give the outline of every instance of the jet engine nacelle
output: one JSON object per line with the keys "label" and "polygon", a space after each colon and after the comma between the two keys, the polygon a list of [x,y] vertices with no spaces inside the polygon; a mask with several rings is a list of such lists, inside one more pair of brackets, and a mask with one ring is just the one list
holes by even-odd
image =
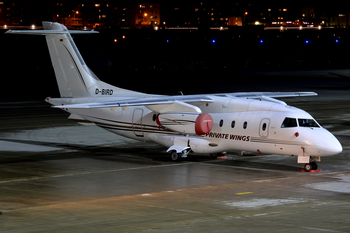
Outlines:
{"label": "jet engine nacelle", "polygon": [[213,120],[212,116],[206,113],[190,113],[192,112],[180,113],[175,112],[171,113],[162,113],[158,114],[157,119],[157,123],[161,126],[174,131],[187,134],[192,134],[203,135],[209,133],[213,127]]}

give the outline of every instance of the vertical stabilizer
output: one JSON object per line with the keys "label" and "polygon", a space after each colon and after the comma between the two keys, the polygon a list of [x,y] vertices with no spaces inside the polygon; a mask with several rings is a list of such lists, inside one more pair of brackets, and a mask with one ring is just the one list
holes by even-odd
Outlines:
{"label": "vertical stabilizer", "polygon": [[128,97],[143,97],[148,96],[145,94],[127,90],[113,86],[99,80],[85,63],[81,55],[72,38],[70,33],[80,34],[91,33],[99,33],[95,31],[82,31],[68,30],[64,25],[54,22],[43,22],[43,26],[44,30],[10,30],[5,33],[16,34],[45,35],[50,55],[61,97],[67,98],[72,97],[76,98],[83,97],[105,97],[109,96]]}
{"label": "vertical stabilizer", "polygon": [[96,84],[98,80],[94,78],[89,69],[86,65],[70,34],[65,26],[57,23],[43,22],[44,30],[62,31],[62,34],[47,34],[45,35],[56,77],[61,97],[90,97],[91,95],[89,89]]}

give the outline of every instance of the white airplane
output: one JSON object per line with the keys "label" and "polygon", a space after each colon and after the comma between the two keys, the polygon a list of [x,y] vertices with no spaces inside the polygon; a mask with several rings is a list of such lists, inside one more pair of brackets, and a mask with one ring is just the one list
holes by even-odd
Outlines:
{"label": "white airplane", "polygon": [[128,90],[113,86],[99,80],[86,65],[72,38],[70,33],[98,33],[94,31],[70,31],[62,24],[50,22],[43,22],[43,30],[10,30],[5,33],[16,34],[45,35],[58,85],[61,98],[46,98],[47,102],[70,113],[69,119],[74,120],[83,125],[96,125],[111,132],[131,138],[139,140],[156,142],[168,148],[172,160],[177,161],[187,156],[190,152],[211,154],[215,156],[230,151],[254,152],[264,154],[277,154],[287,156],[297,156],[298,163],[304,163],[306,171],[315,170],[322,156],[330,156],[342,152],[342,147],[336,137],[316,122],[310,114],[300,109],[289,106],[284,102],[272,97],[282,97],[311,96],[318,94],[312,92],[258,92],[169,96],[161,95],[152,95]]}

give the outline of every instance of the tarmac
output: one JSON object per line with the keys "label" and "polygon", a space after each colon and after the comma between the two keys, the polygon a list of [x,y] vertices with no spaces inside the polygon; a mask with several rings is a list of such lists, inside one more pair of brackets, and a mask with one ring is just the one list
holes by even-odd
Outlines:
{"label": "tarmac", "polygon": [[81,126],[68,120],[65,112],[52,108],[44,102],[9,102],[0,104],[0,231],[8,233],[21,232],[205,232],[350,232],[350,120],[350,91],[323,88],[317,91],[320,96],[296,98],[288,100],[290,105],[301,108],[312,114],[319,123],[333,133],[343,145],[343,152],[335,156],[322,158],[322,162],[318,163],[321,172],[313,173],[301,172],[303,166],[297,163],[296,159],[277,155],[242,155],[238,152],[228,152],[227,158],[214,160],[207,155],[191,154],[187,159],[177,163],[171,161],[164,147],[151,143],[140,142],[115,135],[93,126]]}

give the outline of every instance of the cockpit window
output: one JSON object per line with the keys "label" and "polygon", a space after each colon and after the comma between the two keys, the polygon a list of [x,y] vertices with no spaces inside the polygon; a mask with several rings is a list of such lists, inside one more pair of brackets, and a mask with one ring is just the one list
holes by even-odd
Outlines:
{"label": "cockpit window", "polygon": [[290,118],[286,117],[283,122],[281,126],[283,128],[293,127],[297,127],[297,122],[296,118]]}
{"label": "cockpit window", "polygon": [[311,119],[298,119],[299,126],[302,127],[319,127],[319,126],[315,120]]}

